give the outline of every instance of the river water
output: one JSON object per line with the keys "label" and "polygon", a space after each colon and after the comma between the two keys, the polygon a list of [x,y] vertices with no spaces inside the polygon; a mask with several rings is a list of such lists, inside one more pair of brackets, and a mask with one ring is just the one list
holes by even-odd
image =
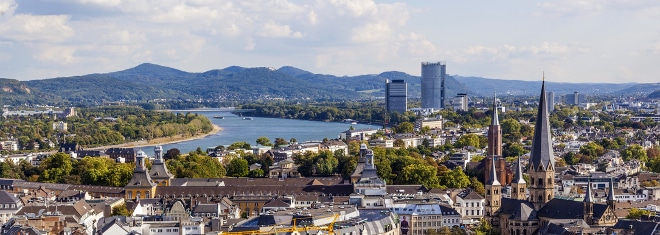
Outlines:
{"label": "river water", "polygon": [[[252,117],[252,120],[243,120],[244,117],[238,116],[229,112],[213,111],[191,111],[191,113],[198,113],[206,116],[215,124],[221,127],[223,130],[216,134],[199,139],[176,143],[163,145],[163,150],[168,150],[172,148],[177,148],[183,153],[187,153],[200,147],[204,150],[208,147],[215,147],[219,145],[229,145],[235,142],[244,141],[254,146],[258,137],[266,135],[273,143],[277,137],[283,138],[287,141],[294,137],[298,142],[313,141],[320,141],[325,138],[332,139],[338,138],[340,133],[347,130],[352,126],[356,129],[371,128],[379,128],[380,126],[361,124],[354,124],[334,122],[325,122],[288,119]],[[225,117],[222,119],[214,118],[214,116],[220,116]]]}

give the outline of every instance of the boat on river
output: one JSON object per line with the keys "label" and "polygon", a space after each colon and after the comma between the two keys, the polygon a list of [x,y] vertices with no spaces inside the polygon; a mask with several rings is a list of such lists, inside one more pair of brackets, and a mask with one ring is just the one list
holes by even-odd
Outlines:
{"label": "boat on river", "polygon": [[224,116],[213,116],[213,118],[218,119],[224,119]]}
{"label": "boat on river", "polygon": [[244,117],[243,120],[253,120],[253,118],[251,117]]}

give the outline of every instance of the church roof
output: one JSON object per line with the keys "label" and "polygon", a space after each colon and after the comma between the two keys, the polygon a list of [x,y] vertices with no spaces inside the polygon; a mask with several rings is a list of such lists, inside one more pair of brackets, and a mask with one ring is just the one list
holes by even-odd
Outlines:
{"label": "church roof", "polygon": [[502,198],[501,201],[500,214],[510,215],[510,219],[523,220],[521,221],[537,220],[537,212],[532,204],[526,200],[522,200],[507,198]]}
{"label": "church roof", "polygon": [[165,164],[161,162],[162,163],[153,163],[151,169],[149,173],[152,179],[171,179],[175,176],[174,175],[170,173],[167,169]]}
{"label": "church roof", "polygon": [[[570,200],[560,199],[555,198],[546,203],[538,212],[538,217],[544,217],[554,219],[583,219],[584,213],[584,206],[583,202]],[[602,217],[606,211],[609,206],[605,204],[593,203],[593,217],[598,219]]]}
{"label": "church roof", "polygon": [[518,208],[514,208],[516,209],[514,214],[509,218],[511,219],[520,221],[524,221],[535,220],[536,218],[536,211],[533,206],[527,203],[521,203],[517,205],[520,207]]}
{"label": "church roof", "polygon": [[541,165],[545,170],[551,165],[553,168],[555,162],[552,147],[551,131],[549,121],[546,98],[545,85],[543,81],[541,92],[534,131],[531,153],[530,154],[530,165],[537,169]]}

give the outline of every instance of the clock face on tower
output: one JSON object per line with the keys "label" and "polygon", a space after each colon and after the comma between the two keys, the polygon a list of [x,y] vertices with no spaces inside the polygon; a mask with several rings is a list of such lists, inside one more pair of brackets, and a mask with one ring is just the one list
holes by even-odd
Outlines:
{"label": "clock face on tower", "polygon": [[610,220],[611,216],[609,215],[607,215],[606,218],[606,220]]}

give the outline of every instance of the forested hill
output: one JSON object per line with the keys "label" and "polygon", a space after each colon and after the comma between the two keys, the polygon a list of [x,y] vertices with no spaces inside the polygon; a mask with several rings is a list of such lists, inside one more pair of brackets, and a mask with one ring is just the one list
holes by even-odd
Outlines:
{"label": "forested hill", "polygon": [[[277,69],[263,67],[249,68],[235,66],[198,73],[193,73],[154,64],[145,63],[129,69],[109,73],[26,81],[20,81],[9,79],[0,79],[0,99],[3,104],[17,105],[22,104],[59,104],[63,103],[84,104],[92,104],[107,101],[129,100],[144,101],[155,99],[182,100],[208,100],[225,101],[271,99],[302,100],[337,100],[368,99],[384,97],[385,80],[402,79],[408,83],[408,95],[412,98],[420,97],[420,77],[396,71],[354,76],[338,76],[315,73],[288,66]],[[516,95],[534,95],[538,89],[540,81],[517,81],[453,75],[448,77],[446,84],[448,98],[458,93],[466,93],[472,96],[490,96],[494,93]],[[588,94],[619,94],[629,91],[637,95],[647,95],[656,89],[645,89],[645,84],[559,83],[547,82],[547,91],[553,91],[559,95],[567,94],[577,91]]]}

